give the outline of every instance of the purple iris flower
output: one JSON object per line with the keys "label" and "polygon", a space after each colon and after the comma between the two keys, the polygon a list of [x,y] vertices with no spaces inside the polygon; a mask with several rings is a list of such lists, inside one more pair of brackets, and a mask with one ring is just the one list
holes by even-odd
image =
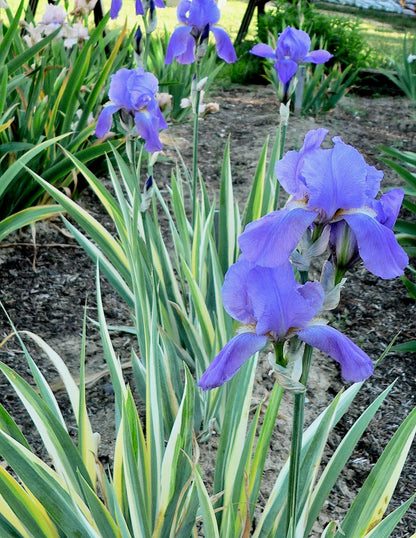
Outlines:
{"label": "purple iris flower", "polygon": [[[161,8],[165,7],[163,0],[136,0],[135,5],[136,15],[144,15],[149,8],[152,12],[155,7]],[[122,6],[122,0],[112,0],[110,10],[110,17],[113,19],[117,18]]]}
{"label": "purple iris flower", "polygon": [[123,119],[134,121],[138,135],[146,141],[145,149],[150,152],[157,152],[163,148],[159,138],[159,130],[168,128],[167,124],[159,108],[155,95],[158,90],[158,80],[153,74],[145,72],[142,68],[130,69],[123,68],[116,72],[111,78],[109,93],[111,103],[104,107],[98,119],[96,129],[96,137],[101,138],[107,134],[111,127],[113,114],[119,111],[124,115]]}
{"label": "purple iris flower", "polygon": [[203,56],[210,31],[213,33],[216,41],[216,48],[218,56],[229,64],[237,60],[235,51],[230,38],[226,32],[222,27],[217,25],[220,18],[220,11],[215,0],[181,0],[177,8],[177,16],[179,24],[175,29],[170,39],[168,46],[165,60],[165,64],[172,63],[175,57],[180,64],[189,64],[194,62],[196,58]]}
{"label": "purple iris flower", "polygon": [[257,266],[240,256],[240,260],[228,269],[222,290],[224,308],[232,317],[243,324],[237,335],[226,344],[207,369],[197,384],[205,390],[220,386],[234,376],[241,366],[254,354],[270,343],[276,344],[294,337],[324,352],[340,363],[342,375],[346,381],[359,382],[372,375],[373,367],[371,359],[347,337],[335,329],[326,325],[325,321],[317,317],[323,305],[324,291],[320,283],[311,281],[301,286],[295,279],[293,269],[289,262],[273,268]]}
{"label": "purple iris flower", "polygon": [[397,216],[399,195],[399,191],[376,200],[383,173],[366,163],[362,155],[354,148],[346,144],[338,137],[333,138],[334,146],[330,149],[321,149],[320,145],[328,133],[326,129],[316,129],[306,134],[303,146],[299,152],[289,151],[276,165],[276,175],[281,185],[291,197],[283,210],[273,212],[249,224],[239,238],[239,245],[246,258],[260,265],[272,267],[284,263],[295,249],[305,231],[312,225],[317,230],[327,224],[332,226],[344,221],[353,234],[359,254],[366,268],[372,273],[384,279],[393,278],[402,274],[408,262],[408,257],[399,245],[391,228]]}
{"label": "purple iris flower", "polygon": [[308,63],[321,64],[327,62],[333,55],[324,50],[309,51],[311,44],[311,40],[309,36],[306,32],[288,26],[278,37],[276,51],[270,45],[262,44],[255,45],[250,52],[255,55],[262,57],[276,59],[274,66],[278,74],[278,78],[283,84],[287,84],[294,76],[300,63]]}

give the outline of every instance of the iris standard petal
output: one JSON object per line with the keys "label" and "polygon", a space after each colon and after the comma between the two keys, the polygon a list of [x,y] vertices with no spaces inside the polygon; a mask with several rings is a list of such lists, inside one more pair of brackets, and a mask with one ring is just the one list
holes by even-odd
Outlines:
{"label": "iris standard petal", "polygon": [[303,61],[303,60],[308,53],[311,44],[311,40],[308,34],[304,31],[292,28],[289,26],[280,34],[277,43],[276,53],[278,58],[282,59],[286,57],[289,57],[298,64]]}
{"label": "iris standard petal", "polygon": [[329,52],[325,50],[319,49],[320,50],[311,51],[303,60],[304,62],[308,62],[316,64],[320,64],[325,63],[333,57],[333,55],[329,53]]}
{"label": "iris standard petal", "polygon": [[323,141],[328,134],[328,130],[323,128],[309,131],[305,136],[303,145],[300,151],[290,151],[285,154],[281,160],[276,163],[275,168],[275,172],[278,179],[285,191],[293,196],[297,199],[303,198],[306,194],[306,186],[301,174],[302,165],[304,160],[310,152],[319,149]]}
{"label": "iris standard petal", "polygon": [[380,223],[374,218],[364,213],[358,213],[344,215],[344,219],[353,231],[356,237],[360,256],[365,266],[371,273],[384,279],[390,279],[402,275],[409,261],[407,255],[398,243],[394,234],[388,227]]}
{"label": "iris standard petal", "polygon": [[111,79],[110,86],[108,94],[110,99],[114,104],[126,109],[129,113],[133,108],[129,91],[128,90],[129,79],[133,76],[134,71],[126,68],[122,68],[113,75],[112,74]]}
{"label": "iris standard petal", "polygon": [[188,24],[195,27],[200,31],[208,24],[215,24],[219,21],[220,17],[220,11],[215,1],[216,0],[192,0],[189,10],[188,20]]}
{"label": "iris standard petal", "polygon": [[191,63],[195,60],[194,51],[195,42],[194,38],[190,35],[192,28],[188,26],[177,26],[172,34],[167,48],[165,60],[165,64],[170,64],[176,56],[179,63],[186,64]]}
{"label": "iris standard petal", "polygon": [[274,268],[256,266],[250,271],[247,283],[248,295],[254,310],[254,315],[257,320],[256,333],[260,335],[272,332],[276,334],[279,340],[284,338],[290,329],[306,327],[317,312],[298,290],[300,286],[295,279],[294,272],[291,263],[287,261],[283,264]]}
{"label": "iris standard petal", "polygon": [[111,19],[113,19],[117,18],[122,6],[122,0],[112,0],[111,3],[110,11],[110,15]]}
{"label": "iris standard petal", "polygon": [[259,219],[247,225],[244,231],[240,236],[238,241],[245,258],[252,262],[262,266],[271,267],[280,265],[285,262],[296,247],[304,232],[313,221],[317,215],[315,212],[300,208],[291,209],[287,208],[270,213]]}
{"label": "iris standard petal", "polygon": [[163,148],[162,144],[159,138],[159,123],[153,114],[146,110],[144,110],[135,114],[135,123],[137,130],[138,134],[145,140],[145,149],[149,152],[154,152],[161,151]]}
{"label": "iris standard petal", "polygon": [[289,58],[285,58],[283,59],[279,59],[276,61],[274,66],[278,74],[279,80],[284,84],[288,83],[293,77],[296,73],[298,66],[297,62]]}
{"label": "iris standard petal", "polygon": [[188,24],[188,13],[191,7],[191,1],[189,0],[181,0],[178,5],[177,8],[177,15],[178,21],[184,24]]}
{"label": "iris standard petal", "polygon": [[101,138],[105,136],[110,130],[112,122],[112,117],[114,113],[118,111],[122,107],[115,105],[108,105],[103,108],[99,116],[95,132],[97,138]]}
{"label": "iris standard petal", "polygon": [[304,161],[302,168],[302,174],[308,187],[309,197],[308,208],[318,211],[324,211],[328,220],[332,218],[337,210],[344,209],[359,208],[363,206],[366,200],[366,164],[361,154],[354,148],[343,143],[336,143],[331,150],[321,150],[309,155]]}
{"label": "iris standard petal", "polygon": [[244,324],[255,324],[256,320],[254,316],[254,310],[247,293],[247,286],[248,276],[253,264],[244,259],[240,256],[239,260],[230,267],[227,272],[224,279],[224,283],[221,290],[224,308],[231,317]]}
{"label": "iris standard petal", "polygon": [[220,26],[212,25],[210,29],[214,35],[216,42],[216,48],[218,56],[226,62],[228,63],[232,63],[237,61],[236,53],[233,46],[230,38],[226,31]]}
{"label": "iris standard petal", "polygon": [[268,58],[276,58],[275,51],[270,45],[267,45],[262,43],[254,46],[250,51],[251,54],[261,57]]}
{"label": "iris standard petal", "polygon": [[396,222],[401,206],[404,196],[404,190],[397,188],[389,191],[381,196],[381,198],[375,202],[372,206],[377,213],[376,217],[377,221],[391,229],[392,229]]}
{"label": "iris standard petal", "polygon": [[127,79],[126,86],[128,92],[132,95],[131,100],[136,111],[142,106],[139,106],[139,101],[145,101],[147,96],[154,100],[154,96],[158,91],[158,79],[151,73],[146,72],[141,68],[132,71],[131,76]]}
{"label": "iris standard petal", "polygon": [[321,284],[317,281],[311,282],[309,281],[304,284],[298,287],[298,291],[302,296],[308,303],[313,310],[315,316],[320,312],[323,305],[325,297],[325,293],[323,288]]}
{"label": "iris standard petal", "polygon": [[215,358],[199,380],[198,385],[204,390],[212,389],[223,384],[234,376],[244,363],[253,355],[260,350],[266,345],[268,340],[266,336],[259,336],[253,333],[242,333],[237,335],[229,341]]}
{"label": "iris standard petal", "polygon": [[359,382],[364,380],[373,374],[373,363],[366,353],[365,353],[347,337],[332,327],[325,325],[313,325],[303,330],[298,332],[298,337],[303,341],[327,354],[340,364],[342,376],[347,382]]}

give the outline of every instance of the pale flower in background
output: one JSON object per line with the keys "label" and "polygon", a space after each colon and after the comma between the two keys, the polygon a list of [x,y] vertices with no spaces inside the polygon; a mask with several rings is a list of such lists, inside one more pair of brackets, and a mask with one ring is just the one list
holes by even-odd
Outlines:
{"label": "pale flower in background", "polygon": [[67,18],[67,13],[61,5],[56,6],[51,4],[48,4],[45,9],[45,11],[40,24],[49,25],[61,25],[65,24],[66,16]]}
{"label": "pale flower in background", "polygon": [[4,0],[0,0],[0,9],[8,9],[9,6],[8,5]]}
{"label": "pale flower in background", "polygon": [[409,54],[407,58],[407,61],[409,64],[414,62],[416,59],[416,54]]}
{"label": "pale flower in background", "polygon": [[25,29],[27,33],[23,37],[23,39],[29,47],[32,47],[43,39],[43,26],[35,26],[32,22],[28,24],[27,23],[21,24]]}
{"label": "pale flower in background", "polygon": [[77,44],[81,41],[85,41],[89,39],[88,29],[84,25],[80,23],[76,23],[72,26],[66,26],[63,28],[64,46],[70,48]]}
{"label": "pale flower in background", "polygon": [[158,103],[159,107],[162,112],[167,109],[171,109],[172,99],[172,95],[168,93],[164,92],[160,92],[162,93],[157,93],[155,96]]}
{"label": "pale flower in background", "polygon": [[82,14],[87,14],[87,15],[94,9],[96,4],[97,4],[97,0],[75,0],[74,5],[74,9],[73,13],[77,16],[84,15]]}

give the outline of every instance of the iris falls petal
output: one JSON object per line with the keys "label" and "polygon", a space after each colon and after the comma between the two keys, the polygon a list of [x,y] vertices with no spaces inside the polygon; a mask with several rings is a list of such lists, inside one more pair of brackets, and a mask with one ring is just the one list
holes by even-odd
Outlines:
{"label": "iris falls petal", "polygon": [[328,355],[339,363],[341,367],[341,372],[344,379],[349,382],[359,382],[364,380],[373,374],[373,364],[370,358],[346,336],[332,327],[325,325],[311,325],[310,327],[298,332],[298,337],[306,343],[320,350]]}
{"label": "iris falls petal", "polygon": [[377,221],[376,218],[370,216],[364,213],[357,213],[345,215],[344,219],[353,231],[356,237],[360,256],[366,268],[372,273],[384,279],[389,279],[394,278],[403,274],[404,269],[408,263],[408,257],[400,245],[391,229]]}
{"label": "iris falls petal", "polygon": [[311,225],[316,216],[316,213],[302,208],[296,208],[292,209],[286,208],[269,214],[247,225],[244,232],[239,236],[239,245],[245,257],[250,261],[262,266],[271,267],[283,264],[294,250],[306,229]]}
{"label": "iris falls petal", "polygon": [[245,362],[253,355],[264,347],[267,343],[267,336],[259,336],[253,333],[248,332],[239,334],[233,338],[226,344],[215,358],[199,380],[198,385],[204,390],[212,389],[221,385],[233,377]]}

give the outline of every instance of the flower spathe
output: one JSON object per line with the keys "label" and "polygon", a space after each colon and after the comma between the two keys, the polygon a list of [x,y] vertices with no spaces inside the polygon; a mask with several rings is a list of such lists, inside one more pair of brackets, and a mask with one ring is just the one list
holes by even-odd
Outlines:
{"label": "flower spathe", "polygon": [[123,68],[112,75],[109,92],[111,103],[103,108],[98,119],[96,129],[96,137],[101,138],[107,134],[111,127],[113,113],[124,111],[133,119],[138,135],[145,140],[145,149],[150,152],[156,152],[161,150],[162,146],[159,136],[159,130],[167,128],[167,124],[160,110],[156,96],[158,89],[158,80],[153,74],[145,72],[142,68],[130,69]]}
{"label": "flower spathe", "polygon": [[373,373],[373,363],[366,354],[343,334],[331,327],[318,317],[324,302],[324,290],[319,282],[308,282],[301,286],[295,279],[292,267],[288,262],[272,268],[257,266],[241,257],[236,264],[230,267],[226,275],[222,291],[224,307],[229,314],[243,325],[238,332],[222,349],[199,380],[198,385],[206,390],[218,387],[233,377],[242,365],[255,353],[261,350],[269,343],[278,343],[294,337],[323,351],[340,363],[342,374],[345,380],[355,382],[364,380]]}
{"label": "flower spathe", "polygon": [[[308,132],[301,151],[289,151],[276,165],[276,175],[281,185],[291,197],[285,207],[249,224],[239,239],[240,248],[246,258],[263,266],[275,266],[285,262],[294,250],[308,226],[321,227],[327,224],[338,227],[337,223],[344,221],[356,242],[356,251],[368,270],[379,277],[387,279],[402,275],[409,258],[399,245],[391,228],[395,222],[402,195],[400,189],[376,199],[383,173],[367,163],[357,150],[337,137],[333,138],[334,146],[330,149],[320,149],[321,144],[328,132],[323,128]],[[355,248],[351,243],[349,248]]]}
{"label": "flower spathe", "polygon": [[288,84],[295,74],[300,63],[308,63],[321,64],[326,62],[334,56],[326,51],[321,49],[310,52],[311,40],[309,36],[306,32],[288,26],[279,36],[277,42],[275,51],[270,45],[264,44],[255,45],[250,52],[255,55],[276,60],[274,66],[278,74],[279,80],[284,84]]}
{"label": "flower spathe", "polygon": [[218,56],[229,64],[237,60],[235,51],[230,38],[224,29],[217,24],[220,18],[220,11],[215,0],[181,0],[177,8],[177,16],[179,23],[172,34],[168,46],[165,60],[165,64],[169,64],[176,58],[179,63],[184,64],[189,64],[194,62],[196,58],[203,56],[209,35],[212,31],[216,41],[216,48]]}

